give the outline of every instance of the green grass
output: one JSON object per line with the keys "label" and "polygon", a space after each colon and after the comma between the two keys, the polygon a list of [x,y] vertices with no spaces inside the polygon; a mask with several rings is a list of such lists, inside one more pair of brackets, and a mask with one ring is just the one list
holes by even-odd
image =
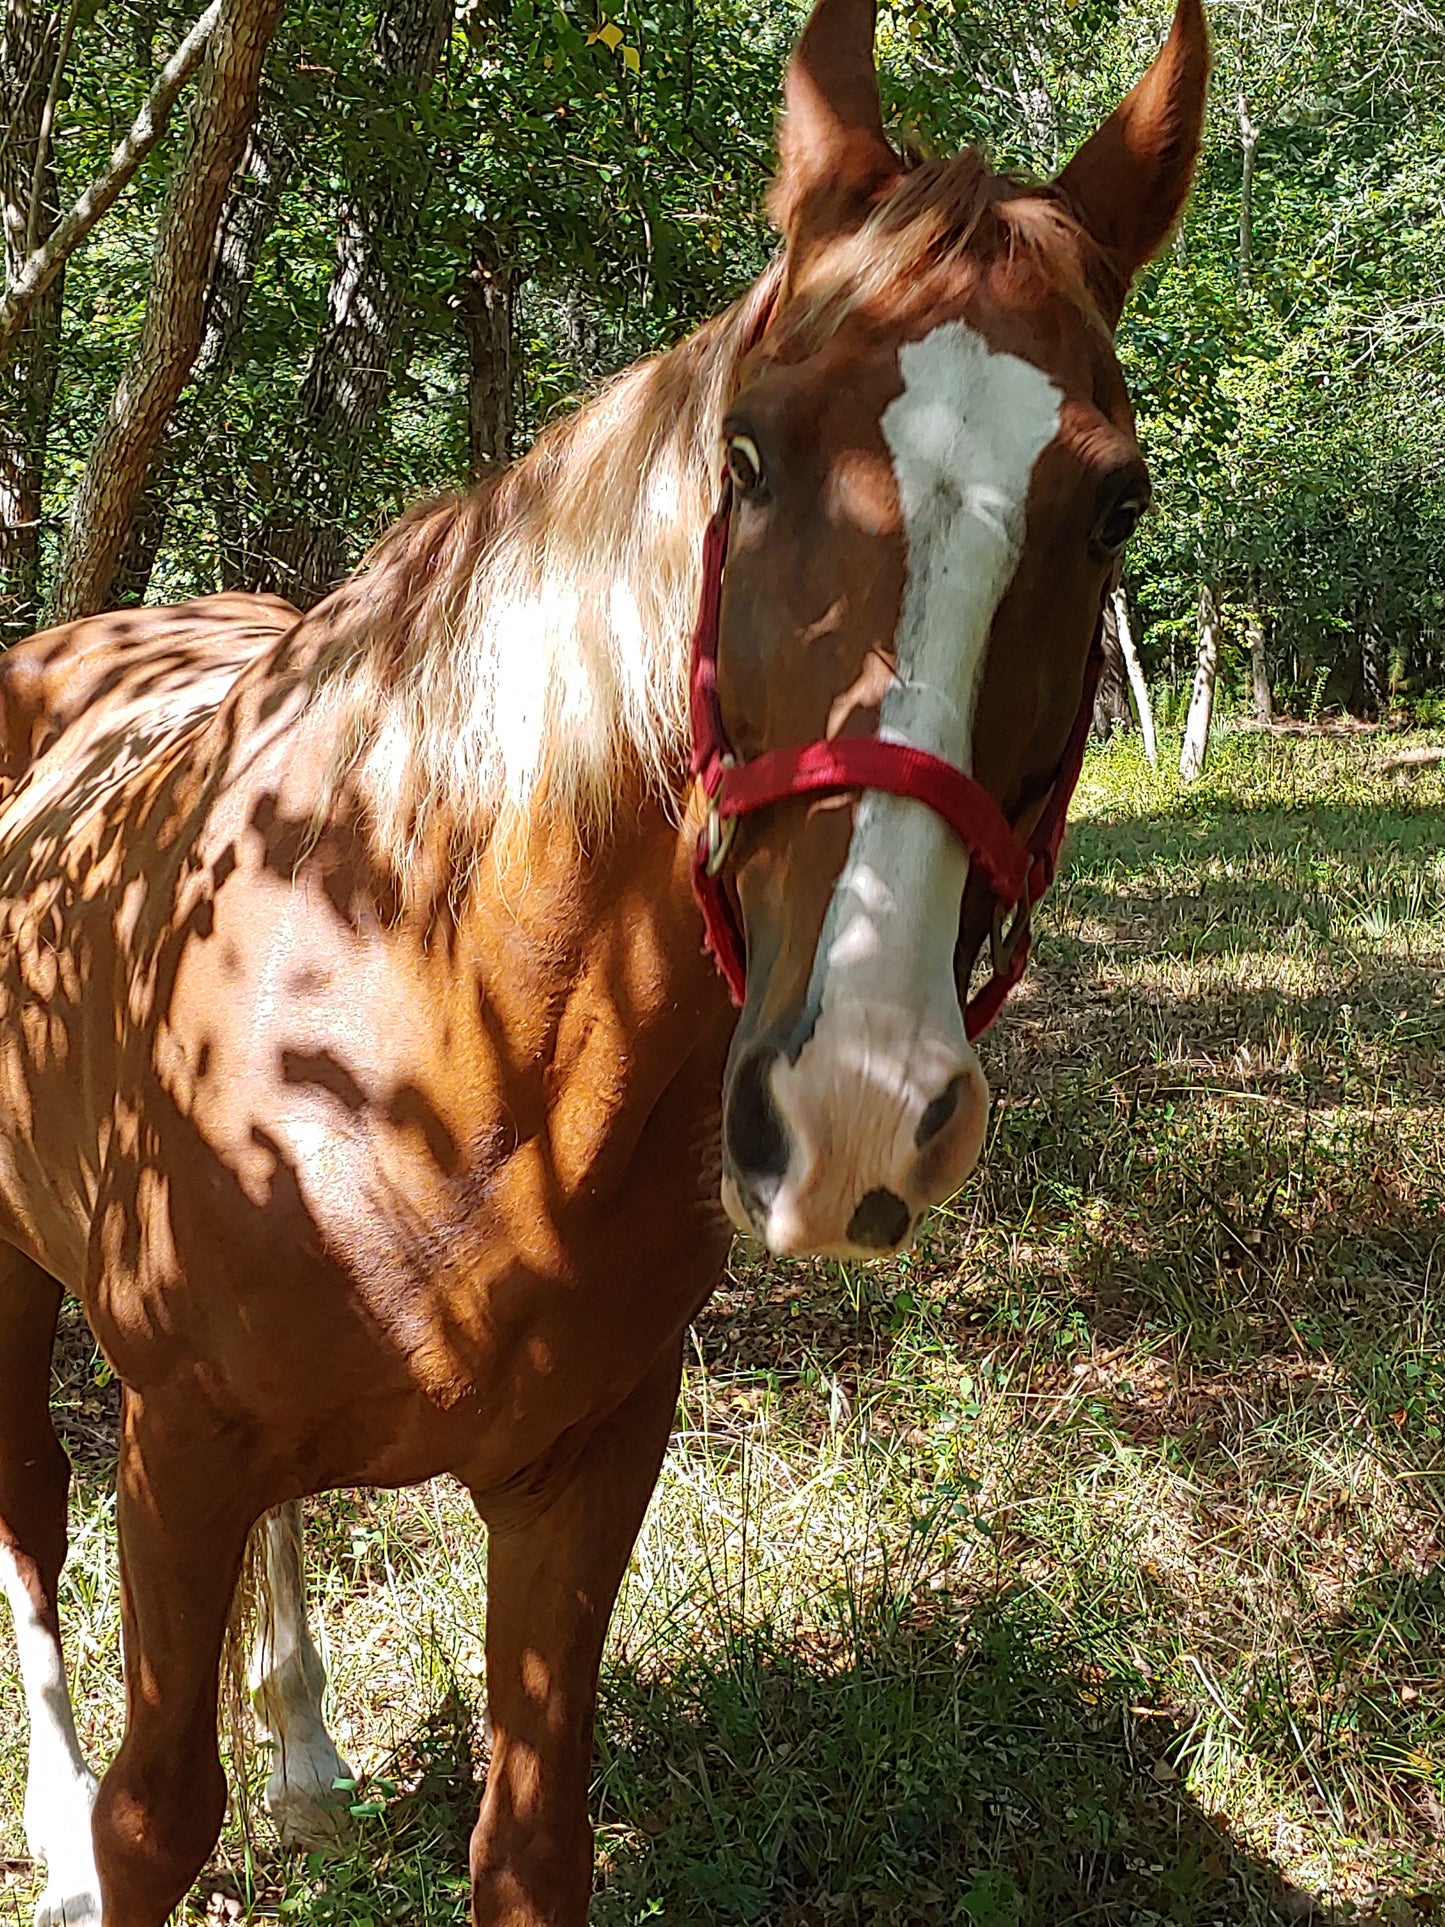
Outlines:
{"label": "green grass", "polygon": [[[982,1171],[904,1260],[883,1269],[769,1263],[744,1250],[696,1334],[674,1448],[626,1585],[605,1667],[597,1767],[600,1861],[595,1927],[972,1923],[974,1927],[1232,1927],[1316,1917],[1409,1924],[1445,1914],[1445,782],[1377,774],[1378,739],[1221,736],[1205,780],[1186,792],[1120,742],[1088,765],[1065,877],[1043,922],[1035,970],[986,1049],[998,1101]],[[364,1772],[356,1850],[333,1865],[287,1866],[257,1817],[249,1848],[233,1822],[210,1882],[302,1924],[461,1921],[463,1853],[481,1761],[482,1544],[461,1494],[446,1482],[407,1495],[336,1495],[314,1506],[316,1586],[342,1741]],[[69,1603],[83,1727],[98,1757],[115,1741],[115,1602],[106,1475],[110,1397],[75,1332],[61,1356],[60,1400],[81,1466]],[[0,1654],[0,1922],[24,1918],[31,1885],[18,1825],[22,1753],[18,1689]]]}

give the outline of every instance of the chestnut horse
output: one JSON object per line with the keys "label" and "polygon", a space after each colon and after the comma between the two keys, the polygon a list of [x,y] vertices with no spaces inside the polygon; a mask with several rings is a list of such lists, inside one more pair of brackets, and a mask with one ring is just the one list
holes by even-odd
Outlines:
{"label": "chestnut horse", "polygon": [[[470,1853],[477,1927],[581,1927],[592,1882],[587,1793],[597,1671],[611,1607],[670,1435],[685,1328],[715,1287],[734,1220],[787,1253],[892,1250],[978,1157],[988,1092],[963,1014],[968,981],[1021,846],[1060,806],[1100,608],[1148,487],[1111,338],[1131,278],[1162,243],[1188,192],[1209,62],[1200,0],[1183,0],[1151,72],[1050,185],[993,175],[977,155],[908,166],[884,138],[873,59],[873,0],[820,0],[788,69],[774,205],[785,256],[734,310],[612,385],[495,483],[410,516],[312,613],[244,595],[86,620],[22,644],[0,664],[0,1548],[32,1726],[27,1828],[48,1869],[43,1927],[159,1927],[204,1864],[226,1805],[215,1720],[220,1654],[248,1536],[262,1515],[324,1489],[459,1475],[489,1530],[490,1771]],[[118,1485],[127,1723],[97,1794],[75,1739],[56,1618],[69,1470],[46,1409],[51,1343],[62,1291],[75,1292],[125,1389]],[[301,1804],[331,1770],[285,1513],[270,1534],[282,1602],[269,1627],[269,1714],[285,1728]],[[712,804],[706,853],[747,995],[739,1021],[702,948],[690,857],[710,800],[688,786],[690,688]]]}

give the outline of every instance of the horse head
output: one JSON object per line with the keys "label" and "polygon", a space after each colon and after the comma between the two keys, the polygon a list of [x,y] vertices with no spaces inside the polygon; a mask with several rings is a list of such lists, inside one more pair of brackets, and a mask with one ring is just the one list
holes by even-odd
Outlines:
{"label": "horse head", "polygon": [[788,68],[773,211],[787,248],[768,324],[745,359],[723,426],[726,477],[711,627],[705,589],[699,644],[715,665],[712,738],[699,746],[727,816],[723,838],[716,802],[705,869],[723,873],[747,988],[724,1082],[723,1199],[731,1218],[780,1253],[880,1253],[902,1245],[923,1210],[958,1189],[980,1154],[990,1093],[972,1038],[1002,996],[969,1006],[970,974],[993,930],[996,984],[1011,983],[1005,916],[1047,883],[1076,764],[1102,605],[1150,491],[1113,335],[1130,282],[1167,236],[1187,195],[1201,130],[1210,55],[1200,0],[1179,0],[1169,38],[1148,74],[1051,183],[1036,187],[996,174],[972,151],[948,162],[905,163],[884,135],[873,54],[874,0],[819,0]]}

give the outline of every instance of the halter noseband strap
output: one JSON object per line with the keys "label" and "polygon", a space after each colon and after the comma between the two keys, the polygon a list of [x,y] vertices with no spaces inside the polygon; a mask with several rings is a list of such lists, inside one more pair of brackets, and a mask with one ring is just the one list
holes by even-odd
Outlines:
{"label": "halter noseband strap", "polygon": [[792,797],[872,788],[921,801],[941,816],[983,869],[996,900],[991,976],[965,1007],[965,1029],[971,1040],[986,1032],[1025,969],[1031,942],[1031,910],[1054,880],[1070,800],[1082,766],[1102,664],[1102,613],[1089,656],[1078,713],[1042,814],[1028,842],[1021,842],[994,799],[972,776],[928,751],[875,737],[846,737],[764,752],[741,764],[732,751],[721,713],[717,674],[721,603],[732,507],[731,482],[724,476],[720,498],[705,535],[701,597],[692,648],[690,690],[693,771],[708,798],[708,815],[693,856],[693,885],[704,919],[706,941],[736,1005],[743,1003],[747,949],[740,913],[722,875],[739,817]]}

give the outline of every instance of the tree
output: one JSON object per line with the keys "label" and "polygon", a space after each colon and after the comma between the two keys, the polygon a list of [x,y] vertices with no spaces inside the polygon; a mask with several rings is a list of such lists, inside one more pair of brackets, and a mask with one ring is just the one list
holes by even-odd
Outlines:
{"label": "tree", "polygon": [[1198,652],[1194,679],[1180,756],[1180,776],[1187,781],[1197,780],[1205,765],[1214,705],[1219,656],[1219,609],[1213,585],[1206,583],[1200,587],[1198,618]]}
{"label": "tree", "polygon": [[[24,330],[0,376],[0,628],[24,632],[38,608],[41,504],[47,432],[57,370],[61,290],[57,284],[28,311]],[[42,128],[61,60],[52,47],[54,17],[34,0],[9,0],[0,47],[0,222],[3,226],[5,283],[10,290],[54,217],[56,193],[54,170]]]}
{"label": "tree", "polygon": [[[584,10],[538,0],[463,9],[430,68],[387,53],[433,0],[289,0],[267,63],[262,114],[206,257],[201,341],[138,498],[111,599],[168,599],[264,579],[313,596],[410,500],[485,474],[588,383],[719,309],[761,267],[774,243],[763,215],[777,70],[796,18],[779,0],[591,0]],[[1179,242],[1140,278],[1119,335],[1158,505],[1129,551],[1129,615],[1139,678],[1189,679],[1196,665],[1201,577],[1260,646],[1222,657],[1217,696],[1251,705],[1256,664],[1281,708],[1339,702],[1361,711],[1445,681],[1445,47],[1422,0],[1388,0],[1366,11],[1287,0],[1247,0],[1215,13],[1221,106]],[[35,620],[66,517],[96,479],[91,445],[133,380],[127,366],[147,319],[150,263],[176,167],[157,139],[161,62],[174,45],[171,13],[7,0],[0,54],[0,168],[11,297],[37,255],[60,267],[72,214],[112,208],[64,262],[64,319],[56,290],[12,343],[12,375],[0,368],[0,554],[16,627]],[[898,0],[879,21],[884,110],[899,136],[926,153],[980,140],[1002,165],[1045,174],[1130,84],[1154,49],[1158,10],[1086,0]],[[36,159],[49,196],[36,214]],[[120,197],[113,149],[131,171]]]}
{"label": "tree", "polygon": [[[167,525],[174,486],[203,440],[207,414],[237,349],[261,253],[274,222],[292,161],[277,106],[263,107],[229,191],[213,247],[205,300],[202,341],[194,363],[190,388],[172,419],[137,508],[113,586],[114,600],[122,606],[143,602]],[[237,488],[228,481],[230,466],[224,463],[212,491],[220,527],[229,538],[220,540],[222,587],[240,587],[245,571]]]}
{"label": "tree", "polygon": [[61,622],[105,607],[142,487],[202,340],[208,267],[228,186],[255,118],[262,64],[283,0],[222,0],[212,52],[195,101],[189,149],[168,195],[156,243],[150,288],[140,338],[93,444],[72,507],[71,526],[50,615]]}
{"label": "tree", "polygon": [[[46,191],[51,163],[50,123],[75,15],[67,18],[41,117],[33,133],[34,163],[25,195],[24,247],[0,304],[0,354],[5,352],[49,290],[70,257],[121,194],[161,136],[177,99],[209,48],[221,18],[220,0],[213,0],[162,69],[136,121],[113,152],[108,163],[62,220],[52,220],[43,240],[40,233],[47,224]],[[36,69],[32,69],[16,95],[18,121],[25,121]],[[12,145],[23,154],[23,137]]]}
{"label": "tree", "polygon": [[325,318],[297,398],[292,431],[278,472],[285,484],[260,536],[250,570],[253,585],[309,607],[344,573],[347,557],[345,514],[369,435],[382,408],[405,322],[408,267],[429,185],[429,151],[415,108],[431,87],[453,23],[453,0],[387,0],[377,21],[374,82],[351,182],[340,209],[338,241]]}
{"label": "tree", "polygon": [[468,459],[469,478],[475,481],[505,465],[512,456],[515,427],[515,311],[517,280],[514,263],[487,229],[479,229],[472,244],[470,261],[458,281],[454,299],[466,351]]}
{"label": "tree", "polygon": [[1129,717],[1127,670],[1122,650],[1119,629],[1111,597],[1104,607],[1100,631],[1100,644],[1103,660],[1095,698],[1092,722],[1093,735],[1107,742],[1116,728],[1127,725]]}
{"label": "tree", "polygon": [[1256,596],[1252,594],[1244,612],[1245,630],[1250,659],[1252,696],[1255,720],[1263,725],[1269,725],[1273,718],[1273,701],[1266,649],[1264,621],[1258,609]]}
{"label": "tree", "polygon": [[1122,585],[1113,590],[1110,600],[1110,614],[1133,696],[1148,762],[1157,767],[1158,759],[1157,736],[1152,701],[1134,638],[1126,591]]}

